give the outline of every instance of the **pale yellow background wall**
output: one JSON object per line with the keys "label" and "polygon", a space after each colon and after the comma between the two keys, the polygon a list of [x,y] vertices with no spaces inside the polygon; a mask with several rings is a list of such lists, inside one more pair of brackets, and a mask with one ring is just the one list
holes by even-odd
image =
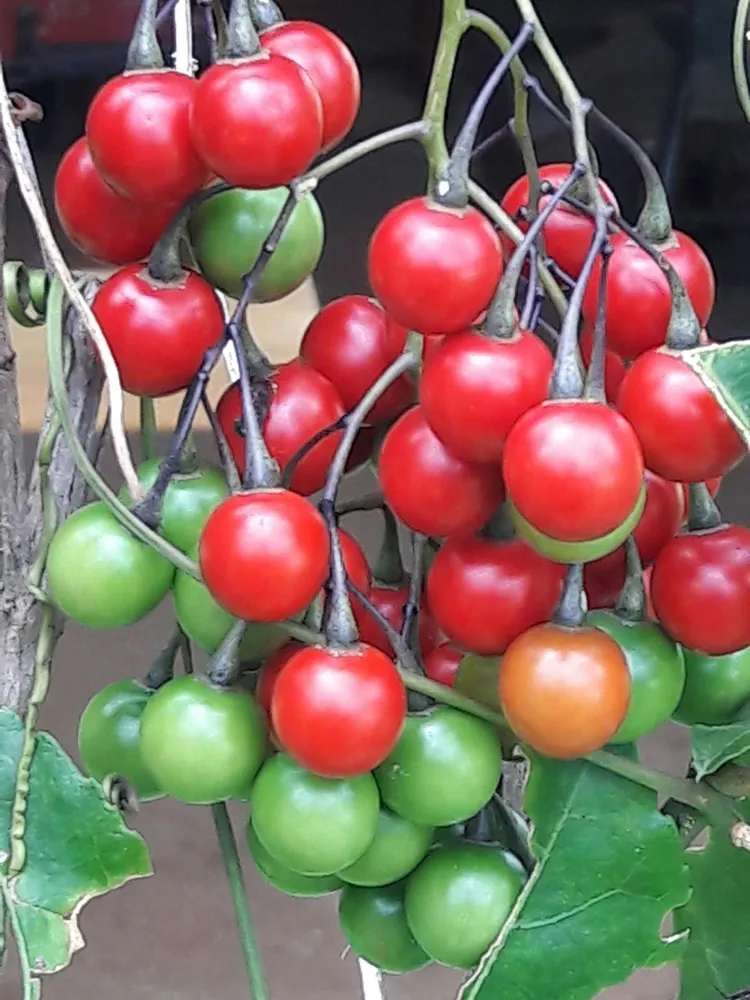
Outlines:
{"label": "pale yellow background wall", "polygon": [[[249,321],[260,346],[273,361],[278,363],[289,360],[297,354],[301,338],[308,323],[318,308],[318,299],[313,281],[308,281],[302,287],[280,302],[254,306],[249,310]],[[44,329],[25,329],[12,325],[12,341],[18,356],[22,415],[25,430],[34,430],[38,428],[46,400],[46,380],[47,376]],[[172,430],[180,406],[181,394],[157,401],[157,418],[160,429]],[[210,387],[210,396],[214,403],[227,383],[226,371],[222,362],[218,367]],[[129,428],[136,429],[138,418],[138,399],[126,396],[126,421]],[[205,415],[200,410],[195,428],[206,427]]]}

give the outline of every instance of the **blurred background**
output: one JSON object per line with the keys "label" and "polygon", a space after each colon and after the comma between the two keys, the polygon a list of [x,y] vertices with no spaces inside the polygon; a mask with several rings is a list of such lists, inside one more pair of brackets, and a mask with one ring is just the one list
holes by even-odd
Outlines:
{"label": "blurred background", "polygon": [[[676,226],[689,232],[706,248],[718,275],[718,302],[709,332],[717,340],[745,337],[747,304],[750,132],[737,104],[731,73],[732,0],[537,0],[540,13],[582,91],[651,151],[668,181]],[[157,876],[91,903],[80,921],[88,946],[71,968],[44,985],[48,1000],[71,1000],[106,995],[109,1000],[194,1000],[246,996],[242,966],[208,811],[161,801],[144,808],[134,822],[150,843]],[[98,86],[120,68],[139,0],[0,0],[0,47],[10,84],[45,106],[45,121],[27,129],[49,207],[55,167],[64,149],[82,133],[87,104]],[[327,245],[315,282],[278,305],[255,307],[254,331],[275,361],[291,357],[317,301],[366,290],[366,247],[371,230],[390,205],[424,189],[425,171],[420,149],[402,145],[350,166],[322,184],[318,193],[327,224]],[[362,111],[349,142],[418,116],[438,26],[440,0],[286,0],[285,15],[318,20],[340,34],[358,56],[364,83]],[[263,883],[248,863],[247,879],[274,1000],[343,1000],[361,995],[357,968],[338,930],[334,898],[298,901],[280,896]],[[163,607],[137,626],[112,636],[69,627],[60,646],[42,722],[75,754],[77,720],[88,698],[112,679],[143,674],[170,629],[170,607]],[[31,445],[43,403],[45,373],[40,331],[14,331],[14,344],[19,354],[25,424]],[[487,39],[471,36],[462,48],[451,105],[451,135],[497,57]],[[602,175],[616,191],[627,217],[635,219],[642,194],[638,176],[625,155],[597,131]],[[389,1000],[449,1000],[459,979],[454,973],[434,969],[387,984]],[[498,197],[520,171],[520,159],[511,141],[505,139],[476,163],[476,178]],[[608,1000],[670,1000],[677,990],[674,970],[638,974],[629,984],[607,993]],[[8,257],[39,263],[39,253],[24,211],[14,192],[9,198]],[[685,732],[671,725],[646,742],[646,759],[667,770],[685,767]],[[541,163],[570,156],[568,141],[544,114],[531,117]],[[728,519],[746,517],[747,471],[740,470],[722,487],[721,500]],[[498,18],[512,34],[518,26],[513,0],[477,0],[477,6]],[[498,129],[509,116],[511,97],[505,90],[493,101],[483,133]],[[379,522],[371,514],[352,524],[371,556],[378,544]],[[15,1000],[20,995],[13,963],[0,976],[0,1000]],[[161,427],[168,426],[174,411],[169,402],[159,405]],[[87,265],[61,237],[73,267]],[[546,78],[529,52],[528,69]],[[241,831],[246,809],[232,812]],[[347,490],[368,488],[361,475]]]}

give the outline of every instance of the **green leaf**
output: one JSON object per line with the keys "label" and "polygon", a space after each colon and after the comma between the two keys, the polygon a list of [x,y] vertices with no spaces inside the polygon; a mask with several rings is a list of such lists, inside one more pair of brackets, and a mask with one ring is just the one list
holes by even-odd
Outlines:
{"label": "green leaf", "polygon": [[500,711],[498,680],[500,657],[484,657],[477,654],[467,653],[463,657],[460,663],[454,683],[454,689],[460,693],[494,709]]}
{"label": "green leaf", "polygon": [[[49,734],[37,733],[30,774],[25,837],[26,863],[18,877],[6,878],[10,847],[10,825],[18,762],[23,738],[23,724],[17,715],[8,708],[0,708],[0,872],[0,882],[7,903],[14,909],[10,920],[20,937],[18,943],[33,975],[56,972],[68,965],[73,954],[84,945],[78,927],[78,914],[89,899],[118,887],[130,879],[152,874],[147,848],[139,834],[127,828],[119,811],[108,803],[98,782],[83,776],[71,759]],[[32,980],[32,990],[38,990],[37,980]]]}
{"label": "green leaf", "polygon": [[[687,904],[675,912],[675,929],[690,931],[687,948],[681,963],[682,987],[678,1000],[709,1000],[722,994],[728,997],[747,988],[750,983],[750,948],[748,944],[747,908],[750,897],[750,853],[734,847],[726,830],[713,829],[707,846],[700,850],[688,850],[687,855],[693,886],[693,895]],[[750,822],[750,802],[745,801],[739,808]]]}
{"label": "green leaf", "polygon": [[711,345],[693,349],[682,353],[681,358],[693,369],[716,399],[734,425],[745,442],[750,448],[750,341],[740,341]]}
{"label": "green leaf", "polygon": [[692,749],[697,781],[705,776],[716,772],[719,768],[750,750],[750,721],[744,720],[722,725],[714,726],[696,725],[692,727]]}
{"label": "green leaf", "polygon": [[688,900],[689,888],[683,851],[673,822],[658,812],[656,796],[639,785],[585,762],[556,761],[530,754],[531,768],[524,804],[534,828],[532,847],[538,863],[498,938],[459,994],[460,1000],[495,1000],[499,997],[527,1000],[549,997],[558,1000],[588,1000],[607,987],[624,981],[638,968],[659,966],[679,957],[686,943],[681,937],[663,941],[660,930],[664,916]]}

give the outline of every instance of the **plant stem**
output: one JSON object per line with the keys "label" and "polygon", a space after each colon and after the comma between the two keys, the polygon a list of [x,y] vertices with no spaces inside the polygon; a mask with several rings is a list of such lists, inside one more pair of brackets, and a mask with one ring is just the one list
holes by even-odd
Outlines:
{"label": "plant stem", "polygon": [[404,608],[401,635],[402,640],[414,650],[419,649],[418,619],[423,587],[424,567],[424,556],[426,544],[426,536],[417,532],[412,533],[412,565],[408,593],[408,598]]}
{"label": "plant stem", "polygon": [[615,605],[615,613],[622,619],[632,622],[643,622],[647,620],[647,612],[645,588],[643,580],[643,567],[639,551],[634,536],[630,535],[625,541],[626,557],[626,578]]}
{"label": "plant stem", "polygon": [[[525,235],[510,217],[486,191],[473,181],[469,181],[469,193],[472,200],[498,228],[517,245],[521,242]],[[564,316],[568,307],[567,299],[545,264],[539,261],[539,278],[548,296],[560,315]]]}
{"label": "plant stem", "polygon": [[580,563],[569,566],[565,579],[562,593],[553,616],[553,624],[567,628],[580,628],[585,622],[583,579],[583,567]]}
{"label": "plant stem", "polygon": [[603,202],[592,166],[585,124],[588,107],[583,101],[579,92],[563,61],[552,44],[536,11],[532,0],[515,0],[518,11],[524,21],[533,25],[535,30],[534,43],[558,86],[562,97],[570,115],[573,145],[575,158],[587,167],[586,179],[591,205],[596,209],[601,210]]}
{"label": "plant stem", "polygon": [[423,144],[428,157],[431,175],[431,183],[444,176],[448,166],[449,158],[445,137],[445,122],[448,98],[460,42],[469,24],[464,0],[443,0],[441,26],[425,103],[422,118],[428,125],[428,130],[423,139]]}
{"label": "plant stem", "polygon": [[746,119],[750,122],[750,89],[748,82],[746,67],[746,50],[748,38],[747,26],[750,7],[750,0],[738,0],[734,25],[732,54],[735,85],[739,102]]}
{"label": "plant stem", "polygon": [[340,169],[371,153],[399,142],[414,139],[424,139],[429,131],[429,124],[420,120],[398,126],[369,137],[356,143],[322,162],[302,176],[295,184],[299,198],[314,190],[319,182]]}
{"label": "plant stem", "polygon": [[606,301],[608,273],[612,250],[610,242],[606,242],[603,248],[598,287],[598,295],[597,308],[592,339],[592,349],[589,366],[586,375],[584,387],[584,398],[604,403],[606,402]]}
{"label": "plant stem", "polygon": [[315,434],[303,444],[291,458],[284,468],[281,483],[282,488],[289,488],[295,472],[300,463],[311,450],[332,434],[342,431],[346,426],[348,417],[344,415]]}
{"label": "plant stem", "polygon": [[19,960],[22,982],[22,1000],[31,1000],[39,994],[34,989],[34,984],[32,978],[32,971],[26,942],[14,900],[11,896],[5,878],[0,876],[0,895],[4,905],[0,911],[4,910],[7,915],[16,943]]}
{"label": "plant stem", "polygon": [[441,205],[461,209],[465,208],[469,200],[468,189],[469,167],[479,128],[489,102],[512,65],[514,59],[523,48],[533,34],[533,27],[525,23],[516,37],[504,53],[485,82],[479,94],[474,101],[454,144],[444,176],[440,176],[434,186],[436,199]]}
{"label": "plant stem", "polygon": [[585,173],[586,169],[583,164],[575,163],[569,175],[548,200],[543,210],[538,213],[521,240],[507,264],[488,312],[486,323],[486,333],[493,339],[507,339],[513,336],[516,328],[515,310],[514,306],[517,289],[526,257],[534,245],[546,222],[561,202],[566,192],[570,190]]}
{"label": "plant stem", "polygon": [[226,804],[222,802],[211,805],[211,811],[227,877],[239,936],[245,962],[252,1000],[268,1000],[269,995],[263,972],[261,961],[246,893],[239,854]]}
{"label": "plant stem", "polygon": [[[516,56],[511,63],[511,70],[514,86],[514,116],[512,120],[515,138],[520,150],[529,185],[529,200],[530,218],[532,222],[538,208],[540,189],[540,180],[538,164],[529,125],[528,110],[528,92],[524,85],[527,73],[520,56]],[[486,14],[470,9],[468,16],[469,26],[482,32],[505,54],[510,48],[510,39],[500,26]]]}
{"label": "plant stem", "polygon": [[689,488],[688,530],[693,531],[703,531],[710,530],[720,527],[723,521],[720,511],[710,491],[705,483],[690,483]]}
{"label": "plant stem", "polygon": [[156,452],[156,425],[154,399],[145,396],[140,398],[140,436],[141,452],[143,460],[147,460],[153,458]]}

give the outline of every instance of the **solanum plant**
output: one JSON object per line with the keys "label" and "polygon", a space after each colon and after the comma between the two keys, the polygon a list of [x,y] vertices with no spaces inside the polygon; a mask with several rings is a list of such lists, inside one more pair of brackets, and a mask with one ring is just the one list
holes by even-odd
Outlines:
{"label": "solanum plant", "polygon": [[[459,1000],[588,1000],[641,968],[679,962],[682,1000],[750,996],[750,852],[750,529],[725,523],[714,495],[750,443],[750,345],[710,343],[706,330],[716,294],[711,263],[696,242],[674,228],[658,173],[638,145],[580,95],[529,0],[515,0],[522,25],[514,37],[462,0],[442,0],[442,25],[422,116],[332,153],[350,131],[361,100],[357,61],[342,40],[321,25],[286,19],[273,0],[233,0],[227,21],[221,3],[201,3],[213,58],[197,76],[190,60],[168,69],[157,37],[158,0],[143,0],[124,69],[93,97],[84,134],[63,156],[55,180],[55,212],[70,241],[112,272],[103,282],[70,274],[42,206],[21,127],[35,109],[0,83],[0,198],[11,166],[39,236],[46,271],[6,263],[1,288],[9,311],[23,327],[45,327],[51,396],[30,482],[24,481],[13,352],[0,314],[0,550],[0,954],[9,931],[20,957],[25,1000],[37,1000],[41,976],[65,967],[81,940],[74,923],[83,901],[150,871],[146,843],[125,825],[130,808],[164,796],[211,809],[226,869],[253,998],[268,996],[241,873],[243,855],[276,890],[298,898],[337,894],[342,935],[362,963],[399,975],[436,963],[465,971]],[[315,188],[354,160],[405,140],[425,150],[426,184],[384,214],[365,249],[370,289],[323,305],[303,335],[299,358],[276,367],[256,344],[246,307],[282,298],[313,273],[326,237]],[[96,630],[132,625],[169,598],[175,627],[143,674],[111,683],[80,709],[80,771],[50,735],[35,728],[65,618]],[[471,179],[478,132],[491,97],[507,78],[514,86],[514,117],[481,145],[514,136],[525,170],[498,201]],[[458,47],[468,31],[482,31],[498,46],[499,58],[450,145],[444,127]],[[610,131],[642,171],[647,197],[634,225],[622,218],[615,192],[599,177],[589,121]],[[684,776],[665,775],[640,763],[637,742],[670,719],[690,728],[693,756]],[[539,165],[528,119],[532,100],[570,130],[570,161]],[[383,546],[373,567],[342,520],[355,510],[383,517]],[[180,393],[183,402],[165,455],[155,454],[154,398]],[[140,398],[142,455],[136,466],[122,424],[124,392]],[[734,58],[741,104],[750,113],[743,39],[750,0],[739,2]],[[343,502],[338,493],[344,476],[367,463],[378,485],[370,494]],[[190,432],[203,405],[216,441],[214,462],[198,461]],[[524,69],[523,51],[536,46],[560,92],[560,105]],[[102,433],[110,434],[123,480],[112,489],[95,468]],[[205,386],[224,355],[239,373],[213,410]],[[240,848],[226,803],[250,805]],[[182,43],[190,42],[190,2],[175,5]],[[105,432],[95,426],[101,388],[110,402]],[[194,670],[194,647],[210,657],[205,672]]]}

